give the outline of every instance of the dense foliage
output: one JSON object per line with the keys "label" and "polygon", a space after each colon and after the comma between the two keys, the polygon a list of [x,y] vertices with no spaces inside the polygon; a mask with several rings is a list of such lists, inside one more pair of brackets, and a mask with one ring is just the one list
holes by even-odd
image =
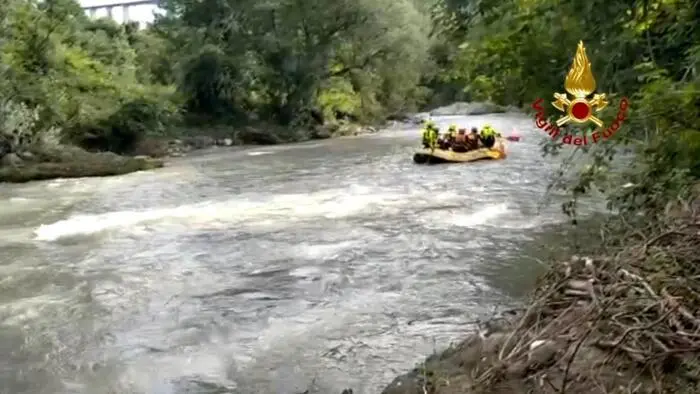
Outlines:
{"label": "dense foliage", "polygon": [[35,135],[38,130],[59,129],[62,137],[89,149],[129,153],[144,135],[161,133],[178,121],[194,124],[222,124],[238,126],[261,123],[300,128],[342,119],[357,122],[371,122],[416,109],[427,93],[418,85],[428,66],[430,15],[410,0],[388,1],[272,0],[268,1],[168,0],[161,5],[168,11],[151,27],[143,31],[132,25],[121,26],[109,20],[89,20],[75,0],[11,0],[0,5],[2,49],[1,94],[3,112],[21,111],[25,117],[39,116],[31,127],[14,127],[11,117],[2,116],[5,151],[18,149],[16,134]]}
{"label": "dense foliage", "polygon": [[[614,102],[624,95],[631,98],[630,116],[622,132],[606,143],[579,149],[581,154],[572,157],[586,156],[590,163],[575,179],[567,178],[564,183],[573,191],[574,200],[565,206],[569,213],[575,214],[575,199],[581,194],[597,189],[607,193],[613,209],[651,214],[661,213],[668,202],[687,196],[691,187],[700,174],[700,127],[697,123],[700,112],[700,75],[697,67],[700,60],[700,27],[696,22],[700,14],[696,2],[661,0],[610,2],[597,0],[590,1],[514,0],[499,1],[483,0],[445,0],[433,10],[440,34],[451,48],[443,52],[453,54],[445,60],[439,77],[466,87],[466,93],[473,99],[490,99],[505,104],[528,105],[539,97],[552,101],[552,92],[563,92],[563,82],[578,41],[584,40],[598,84],[598,91],[608,93]],[[610,164],[624,147],[637,153],[630,167],[621,172],[607,169],[618,167]],[[559,154],[561,145],[551,141],[545,148],[546,154]],[[610,120],[615,114],[618,105],[612,104],[604,118]],[[557,112],[550,107],[551,116]]]}
{"label": "dense foliage", "polygon": [[[149,33],[121,27],[108,20],[90,21],[76,2],[71,0],[43,2],[10,0],[0,5],[0,35],[1,43],[0,98],[2,106],[2,134],[9,139],[29,141],[30,137],[52,130],[65,139],[98,149],[119,152],[128,152],[140,137],[144,127],[157,133],[167,117],[177,114],[178,110],[174,88],[140,77],[138,58],[146,56]],[[37,120],[17,125],[10,121],[17,117]],[[5,143],[5,150],[17,150],[17,145]]]}
{"label": "dense foliage", "polygon": [[[7,0],[0,7],[0,155],[33,144],[37,139],[70,141],[89,149],[130,153],[143,136],[163,134],[177,124],[270,125],[269,130],[306,129],[309,125],[342,121],[373,122],[428,106],[459,100],[490,100],[502,104],[525,106],[539,97],[549,100],[553,92],[560,91],[578,40],[585,41],[598,83],[598,90],[609,94],[613,102],[625,94],[631,101],[631,117],[613,141],[582,149],[592,164],[569,185],[576,196],[596,188],[608,192],[613,209],[652,209],[656,211],[672,197],[682,197],[700,173],[700,135],[696,121],[700,112],[697,65],[700,58],[700,29],[695,22],[700,11],[692,2],[673,0],[622,1],[484,0],[268,0],[262,1],[202,0],[163,0],[165,12],[148,30],[87,18],[75,0]],[[623,145],[638,153],[620,183],[620,173],[605,170]],[[556,142],[549,142],[546,152],[556,155],[560,150]],[[614,117],[615,105],[611,105],[605,118]],[[612,187],[630,181],[634,187]]]}

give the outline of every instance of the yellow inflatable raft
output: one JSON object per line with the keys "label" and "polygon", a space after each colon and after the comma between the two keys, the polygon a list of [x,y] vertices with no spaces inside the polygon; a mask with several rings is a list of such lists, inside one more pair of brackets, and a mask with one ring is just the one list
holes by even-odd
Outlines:
{"label": "yellow inflatable raft", "polygon": [[497,140],[496,144],[491,148],[484,148],[462,153],[454,152],[450,150],[434,149],[422,149],[414,153],[413,159],[415,163],[420,164],[458,163],[473,162],[483,160],[500,160],[506,158],[505,144],[503,140]]}

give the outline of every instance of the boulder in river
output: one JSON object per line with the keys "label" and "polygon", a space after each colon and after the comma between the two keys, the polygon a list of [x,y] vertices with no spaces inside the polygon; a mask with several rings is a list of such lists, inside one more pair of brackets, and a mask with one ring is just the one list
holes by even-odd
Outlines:
{"label": "boulder in river", "polygon": [[481,115],[506,112],[506,108],[490,102],[474,102],[470,103],[464,102],[457,102],[447,106],[438,108],[430,112],[430,116],[464,116]]}

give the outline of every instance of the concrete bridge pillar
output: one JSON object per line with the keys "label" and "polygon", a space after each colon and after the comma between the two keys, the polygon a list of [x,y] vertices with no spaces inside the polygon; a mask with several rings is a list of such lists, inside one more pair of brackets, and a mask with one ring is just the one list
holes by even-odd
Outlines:
{"label": "concrete bridge pillar", "polygon": [[129,13],[129,5],[123,5],[122,10],[123,19],[123,23],[126,23],[130,22]]}
{"label": "concrete bridge pillar", "polygon": [[113,19],[113,11],[114,7],[112,6],[108,6],[107,9],[107,14],[110,19]]}

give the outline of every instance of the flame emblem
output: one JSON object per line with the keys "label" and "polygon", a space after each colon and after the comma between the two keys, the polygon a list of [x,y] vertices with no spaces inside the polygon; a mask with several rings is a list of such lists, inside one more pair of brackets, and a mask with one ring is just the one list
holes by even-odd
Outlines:
{"label": "flame emblem", "polygon": [[605,94],[595,94],[591,100],[585,98],[594,92],[596,88],[596,81],[591,69],[591,64],[587,57],[585,48],[583,42],[579,41],[572,65],[565,80],[565,90],[574,97],[571,101],[566,94],[558,93],[553,94],[556,101],[552,102],[553,106],[562,112],[567,114],[556,121],[557,126],[562,126],[567,123],[572,122],[581,124],[591,122],[595,124],[599,127],[603,127],[603,123],[600,119],[593,115],[594,111],[598,112],[607,106],[608,102]]}

